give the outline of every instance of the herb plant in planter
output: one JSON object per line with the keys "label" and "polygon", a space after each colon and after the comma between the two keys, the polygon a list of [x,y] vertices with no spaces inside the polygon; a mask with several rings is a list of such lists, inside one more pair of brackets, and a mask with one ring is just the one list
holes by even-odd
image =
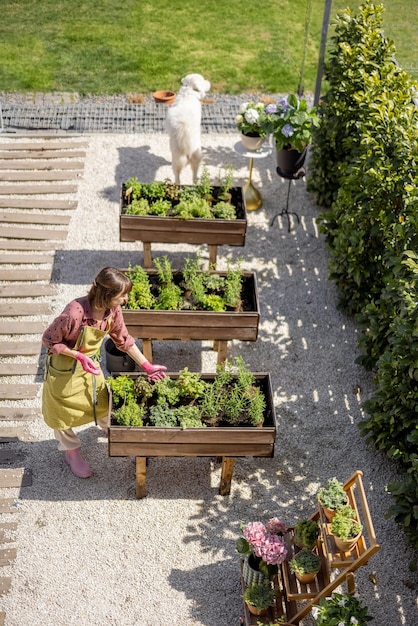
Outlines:
{"label": "herb plant in planter", "polygon": [[301,548],[307,548],[312,549],[316,546],[319,535],[319,526],[318,521],[311,519],[300,519],[296,524],[294,530],[294,540],[295,544]]}
{"label": "herb plant in planter", "polygon": [[299,581],[306,584],[313,581],[320,570],[321,564],[321,560],[319,556],[307,548],[304,548],[295,555],[289,562],[290,569],[295,575]]}
{"label": "herb plant in planter", "polygon": [[144,245],[144,260],[146,268],[151,266],[150,243],[171,243],[208,244],[213,247],[210,254],[212,262],[216,261],[216,247],[223,244],[241,246],[245,244],[247,222],[245,205],[241,187],[232,187],[232,172],[230,168],[225,168],[225,174],[220,176],[220,185],[212,185],[205,170],[198,184],[187,186],[178,185],[168,180],[149,183],[140,183],[136,177],[132,177],[122,184],[120,206],[120,241],[142,241]]}
{"label": "herb plant in planter", "polygon": [[328,520],[331,520],[337,510],[348,504],[348,499],[347,494],[344,489],[344,485],[334,477],[329,479],[326,485],[320,488],[317,495],[319,503],[320,503]]}
{"label": "herb plant in planter", "polygon": [[186,257],[183,269],[173,270],[167,257],[156,258],[154,262],[156,269],[145,270],[140,266],[130,267],[125,271],[131,279],[133,286],[124,315],[125,322],[131,335],[142,339],[144,353],[152,361],[152,340],[212,340],[217,342],[218,362],[225,361],[227,354],[227,341],[234,339],[252,341],[257,340],[259,321],[259,305],[255,272],[243,272],[239,261],[235,264],[229,263],[226,271],[204,270],[199,269],[199,257]]}
{"label": "herb plant in planter", "polygon": [[[135,382],[130,376],[109,377],[108,382],[113,394],[114,406],[114,419],[119,422],[121,407],[136,403],[140,408],[139,415],[143,416],[142,424],[147,425],[165,427],[179,426],[184,428],[184,419],[189,422],[189,426],[200,427],[208,426],[249,424],[253,426],[262,426],[265,417],[266,401],[261,389],[256,383],[256,377],[246,366],[241,356],[237,357],[234,362],[218,366],[216,375],[212,382],[207,382],[197,373],[191,373],[185,367],[175,379],[168,375],[162,380],[151,382],[141,375]],[[128,425],[124,419],[121,423]]]}
{"label": "herb plant in planter", "polygon": [[351,550],[357,542],[361,535],[362,531],[362,525],[356,518],[356,512],[348,505],[335,512],[335,514],[331,521],[330,530],[334,537],[335,543],[338,549],[344,552]]}
{"label": "herb plant in planter", "polygon": [[254,583],[245,589],[243,596],[243,598],[248,607],[249,611],[255,615],[265,615],[270,607],[274,605],[276,595],[276,591],[271,585],[269,581],[261,583]]}

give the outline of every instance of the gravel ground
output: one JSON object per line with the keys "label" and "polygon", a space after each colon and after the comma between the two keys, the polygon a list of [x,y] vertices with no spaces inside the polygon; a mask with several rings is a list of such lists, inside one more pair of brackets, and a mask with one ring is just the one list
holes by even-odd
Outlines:
{"label": "gravel ground", "polygon": [[[260,210],[249,213],[245,248],[219,247],[219,267],[224,268],[228,259],[244,258],[244,268],[257,272],[261,313],[259,337],[255,343],[231,342],[230,356],[242,355],[253,371],[271,371],[278,426],[276,453],[273,459],[237,458],[230,497],[218,496],[220,465],[216,459],[150,459],[147,477],[148,496],[140,501],[135,498],[135,466],[132,458],[108,458],[106,441],[91,424],[80,429],[84,454],[94,469],[94,477],[82,481],[71,474],[42,420],[28,424],[35,442],[9,444],[25,455],[25,466],[33,470],[33,485],[19,490],[3,490],[2,497],[14,495],[17,514],[2,518],[18,521],[16,561],[1,571],[13,579],[11,591],[0,599],[7,626],[72,626],[238,626],[242,608],[238,555],[234,548],[241,522],[279,517],[290,525],[314,512],[316,490],[334,475],[343,481],[360,469],[381,550],[356,575],[357,589],[378,626],[417,625],[416,583],[407,567],[413,556],[392,519],[383,517],[391,502],[385,485],[397,478],[393,464],[367,447],[356,426],[364,417],[360,404],[372,394],[372,377],[354,362],[357,355],[357,330],[353,321],[337,310],[337,293],[327,276],[327,253],[315,221],[318,209],[307,192],[305,179],[290,183],[290,209],[300,215],[300,225],[292,218],[292,232],[277,214],[284,207],[289,183],[276,175],[273,155],[254,164],[253,182],[262,192],[264,203]],[[164,134],[90,134],[85,170],[65,247],[55,254],[54,271],[59,287],[52,301],[55,316],[69,300],[85,293],[96,273],[107,263],[121,267],[142,262],[142,244],[119,242],[118,207],[120,184],[133,175],[146,182],[171,176],[168,140]],[[213,372],[217,360],[209,342],[154,342],[154,360],[175,371],[187,366],[190,370]],[[205,164],[216,181],[220,166],[233,164],[239,186],[247,180],[248,161],[233,151],[237,137],[227,133],[204,134]],[[160,245],[152,248],[181,263],[185,253],[196,253],[195,246]],[[311,626],[311,617],[303,619],[302,626]],[[377,584],[370,582],[370,573],[375,573]]]}

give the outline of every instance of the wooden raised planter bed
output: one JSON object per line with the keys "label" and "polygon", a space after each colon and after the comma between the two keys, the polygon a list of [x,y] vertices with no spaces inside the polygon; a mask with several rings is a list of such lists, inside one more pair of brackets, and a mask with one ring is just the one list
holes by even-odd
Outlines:
{"label": "wooden raised planter bed", "polygon": [[[131,201],[126,197],[123,184],[120,199],[120,241],[124,242],[141,241],[144,245],[144,267],[152,268],[151,243],[209,244],[209,263],[216,265],[217,246],[224,244],[235,246],[244,246],[246,237],[247,221],[245,204],[241,186],[230,189],[232,197],[232,203],[236,209],[237,218],[229,220],[225,219],[207,219],[201,218],[185,219],[170,217],[126,215],[124,211]],[[213,187],[214,197],[220,191],[220,187]]]}
{"label": "wooden raised planter bed", "polygon": [[[136,494],[138,498],[146,497],[146,457],[222,457],[222,469],[219,493],[227,496],[230,492],[235,457],[245,456],[266,457],[273,457],[276,437],[276,421],[270,375],[266,373],[255,373],[256,384],[261,387],[266,401],[265,420],[262,427],[242,426],[224,426],[200,428],[164,428],[145,426],[140,427],[120,426],[112,422],[109,429],[108,451],[110,457],[136,456]],[[205,381],[213,380],[215,374],[200,374]],[[176,378],[179,373],[169,373],[170,378]],[[139,374],[128,374],[136,378]]]}
{"label": "wooden raised planter bed", "polygon": [[[147,359],[152,361],[152,340],[213,340],[218,354],[218,362],[224,362],[227,354],[227,341],[235,339],[245,341],[257,341],[260,312],[257,287],[256,274],[252,272],[244,272],[242,295],[244,310],[240,312],[228,311],[221,312],[203,311],[189,311],[139,310],[124,310],[124,319],[129,332],[133,336],[143,340],[143,352]],[[150,280],[157,280],[157,270],[147,270]],[[181,280],[181,272],[177,272],[173,277],[179,281]],[[218,275],[225,276],[226,272],[216,271]]]}

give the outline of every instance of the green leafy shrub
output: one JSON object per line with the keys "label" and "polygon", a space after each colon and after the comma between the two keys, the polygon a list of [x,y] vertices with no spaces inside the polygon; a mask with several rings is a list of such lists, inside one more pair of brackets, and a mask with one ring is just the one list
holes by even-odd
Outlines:
{"label": "green leafy shrub", "polygon": [[309,187],[325,210],[318,217],[321,231],[325,236],[330,255],[330,278],[337,284],[340,306],[360,324],[360,363],[376,372],[373,397],[363,405],[369,417],[360,424],[361,431],[370,443],[398,462],[407,475],[408,491],[394,490],[396,521],[404,524],[407,540],[418,548],[417,510],[418,506],[417,490],[413,485],[418,482],[416,459],[416,409],[418,405],[416,320],[418,299],[416,254],[418,250],[418,179],[416,165],[418,138],[418,108],[414,102],[418,84],[392,61],[395,50],[392,42],[386,39],[382,30],[383,7],[368,0],[359,7],[356,15],[349,8],[338,16],[325,73],[330,88],[319,104],[320,123],[314,134]]}
{"label": "green leafy shrub", "polygon": [[134,387],[134,382],[132,378],[126,375],[123,375],[115,377],[110,376],[107,381],[112,393],[112,397],[114,404],[129,403],[136,399],[136,393]]}
{"label": "green leafy shrub", "polygon": [[128,301],[127,306],[131,309],[151,309],[155,307],[156,301],[152,294],[148,274],[142,266],[135,266],[134,268],[130,267],[127,273],[133,285],[132,289],[128,296]]}

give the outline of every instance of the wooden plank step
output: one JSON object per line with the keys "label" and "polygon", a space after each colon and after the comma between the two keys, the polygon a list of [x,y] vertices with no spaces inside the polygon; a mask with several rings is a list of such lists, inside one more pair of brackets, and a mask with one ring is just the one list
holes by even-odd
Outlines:
{"label": "wooden plank step", "polygon": [[0,549],[0,567],[4,566],[8,566],[16,559],[17,553],[17,549],[15,548],[8,548],[6,549]]}
{"label": "wooden plank step", "polygon": [[[52,240],[64,240],[67,236],[67,230],[37,229],[33,229],[22,227],[18,227],[0,226],[0,237],[6,238],[19,239]],[[0,246],[1,248],[1,241]]]}
{"label": "wooden plank step", "polygon": [[16,421],[20,420],[23,421],[29,420],[38,419],[40,415],[40,411],[32,408],[24,407],[12,407],[0,406],[0,420],[5,421]]}
{"label": "wooden plank step", "polygon": [[0,280],[5,281],[26,281],[47,280],[51,280],[52,271],[52,267],[49,269],[32,269],[28,270],[12,269],[0,269]]}
{"label": "wooden plank step", "polygon": [[29,251],[51,251],[62,247],[62,243],[59,241],[37,240],[39,241],[31,240],[20,240],[12,239],[8,240],[2,239],[4,240],[0,240],[0,250]]}
{"label": "wooden plank step", "polygon": [[24,213],[0,212],[0,223],[11,223],[34,224],[64,225],[66,225],[70,223],[71,216],[64,214],[54,214],[48,213],[44,214],[30,213]]}
{"label": "wooden plank step", "polygon": [[0,488],[8,488],[30,486],[32,483],[32,474],[31,470],[24,468],[14,468],[12,469],[0,469]]}
{"label": "wooden plank step", "polygon": [[42,345],[40,341],[2,341],[0,344],[0,357],[20,356],[24,356],[39,355],[42,349]]}
{"label": "wooden plank step", "polygon": [[17,159],[54,159],[73,158],[78,159],[86,157],[86,151],[64,149],[55,151],[31,150],[30,153],[24,150],[18,151],[4,151],[4,145],[0,145],[0,159],[4,160]]}
{"label": "wooden plank step", "polygon": [[11,264],[15,265],[34,264],[52,264],[54,260],[54,254],[37,254],[35,253],[23,255],[22,254],[4,253],[1,252],[1,244],[0,246],[0,264]]}
{"label": "wooden plank step", "polygon": [[17,140],[12,142],[0,142],[0,148],[6,150],[14,151],[19,150],[35,151],[46,150],[58,150],[72,148],[85,148],[89,146],[89,142],[85,141],[53,141],[55,140],[47,141],[22,142]]}
{"label": "wooden plank step", "polygon": [[[10,577],[0,577],[0,596],[3,596],[7,594],[10,590],[12,582],[12,578]],[[0,626],[4,626],[6,614],[4,612],[0,612]]]}
{"label": "wooden plank step", "polygon": [[37,199],[10,198],[0,198],[0,208],[7,208],[11,209],[16,208],[41,209],[70,209],[77,208],[77,200],[59,200]]}
{"label": "wooden plank step", "polygon": [[0,317],[29,316],[33,315],[42,316],[50,315],[51,311],[49,303],[45,302],[16,302],[2,303],[0,300]]}
{"label": "wooden plank step", "polygon": [[15,181],[22,182],[27,181],[31,182],[36,181],[50,181],[69,180],[80,179],[82,175],[78,172],[74,172],[69,170],[63,171],[53,170],[51,171],[34,171],[28,172],[26,171],[22,172],[0,171],[0,181],[10,182]]}
{"label": "wooden plank step", "polygon": [[48,160],[41,161],[41,160],[10,160],[0,161],[0,170],[7,170],[11,169],[16,170],[69,170],[82,171],[84,168],[84,161],[76,161],[70,160],[66,161]]}
{"label": "wooden plank step", "polygon": [[[0,376],[11,376],[36,375],[41,372],[39,365],[36,363],[0,363]],[[0,434],[1,436],[1,429]]]}
{"label": "wooden plank step", "polygon": [[29,433],[25,426],[16,426],[11,427],[1,426],[0,431],[0,443],[10,443],[22,441],[32,441],[35,439]]}
{"label": "wooden plank step", "polygon": [[11,539],[6,537],[6,533],[8,534],[17,530],[17,522],[3,522],[5,523],[0,523],[0,541],[8,541],[6,542],[12,541]]}
{"label": "wooden plank step", "polygon": [[0,332],[1,335],[41,334],[45,331],[45,324],[41,322],[37,321],[2,321]]}
{"label": "wooden plank step", "polygon": [[15,499],[13,498],[4,498],[0,499],[0,514],[3,513],[14,513],[18,510],[16,506],[15,505]]}
{"label": "wooden plank step", "polygon": [[11,298],[16,297],[20,298],[29,297],[48,296],[57,294],[55,285],[47,284],[38,284],[34,283],[32,284],[24,285],[20,284],[0,285],[0,297],[9,297]]}
{"label": "wooden plank step", "polygon": [[42,194],[67,194],[76,193],[79,186],[70,184],[66,185],[57,184],[43,185],[32,185],[28,184],[18,185],[19,184],[9,185],[0,185],[0,194],[5,195],[19,195]]}
{"label": "wooden plank step", "polygon": [[34,399],[39,391],[40,385],[34,384],[24,384],[20,385],[14,384],[0,384],[0,400],[13,400],[30,399]]}

